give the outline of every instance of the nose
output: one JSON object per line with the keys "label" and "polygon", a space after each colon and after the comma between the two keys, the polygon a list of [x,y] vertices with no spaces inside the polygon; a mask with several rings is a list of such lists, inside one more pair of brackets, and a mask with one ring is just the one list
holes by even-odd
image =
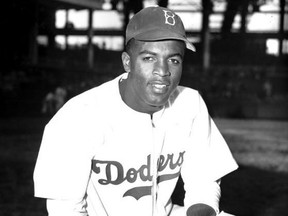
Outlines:
{"label": "nose", "polygon": [[154,74],[156,74],[162,77],[169,76],[170,76],[169,67],[167,62],[163,60],[160,61],[160,60],[156,62],[154,66]]}

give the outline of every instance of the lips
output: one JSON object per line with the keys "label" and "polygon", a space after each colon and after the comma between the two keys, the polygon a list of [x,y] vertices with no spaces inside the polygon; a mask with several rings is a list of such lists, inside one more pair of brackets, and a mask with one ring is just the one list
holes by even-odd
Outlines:
{"label": "lips", "polygon": [[167,82],[155,81],[157,82],[151,82],[151,85],[154,92],[160,94],[166,93],[168,91],[170,84]]}
{"label": "lips", "polygon": [[167,87],[167,85],[163,84],[153,84],[153,88],[154,87],[158,89],[162,89]]}

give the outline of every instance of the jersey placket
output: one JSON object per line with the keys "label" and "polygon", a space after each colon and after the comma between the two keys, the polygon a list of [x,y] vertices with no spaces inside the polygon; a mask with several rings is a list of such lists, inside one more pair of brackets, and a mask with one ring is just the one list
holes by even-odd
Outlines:
{"label": "jersey placket", "polygon": [[151,116],[152,136],[152,140],[151,167],[153,177],[152,180],[152,186],[151,190],[152,200],[152,216],[158,216],[163,214],[159,214],[159,210],[162,211],[157,207],[159,204],[157,199],[158,187],[158,163],[161,152],[162,154],[163,145],[164,147],[165,134],[164,130],[161,130],[161,128],[159,124],[155,120],[155,118],[152,114]]}

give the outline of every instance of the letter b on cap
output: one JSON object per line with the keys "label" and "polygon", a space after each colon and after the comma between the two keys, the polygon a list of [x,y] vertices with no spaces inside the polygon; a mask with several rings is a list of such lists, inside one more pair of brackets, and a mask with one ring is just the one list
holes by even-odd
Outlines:
{"label": "letter b on cap", "polygon": [[175,14],[174,14],[170,11],[163,10],[165,18],[165,24],[173,25],[174,26],[176,22],[174,16],[175,18]]}

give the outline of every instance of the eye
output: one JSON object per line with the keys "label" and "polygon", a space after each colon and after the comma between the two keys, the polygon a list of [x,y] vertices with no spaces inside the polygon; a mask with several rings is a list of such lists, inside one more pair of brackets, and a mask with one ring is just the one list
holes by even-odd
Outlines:
{"label": "eye", "polygon": [[170,61],[171,63],[176,65],[181,63],[182,61],[180,59],[176,58],[173,58],[169,59],[169,63]]}
{"label": "eye", "polygon": [[154,60],[155,59],[151,56],[145,56],[144,58],[143,56],[143,61],[150,62]]}

